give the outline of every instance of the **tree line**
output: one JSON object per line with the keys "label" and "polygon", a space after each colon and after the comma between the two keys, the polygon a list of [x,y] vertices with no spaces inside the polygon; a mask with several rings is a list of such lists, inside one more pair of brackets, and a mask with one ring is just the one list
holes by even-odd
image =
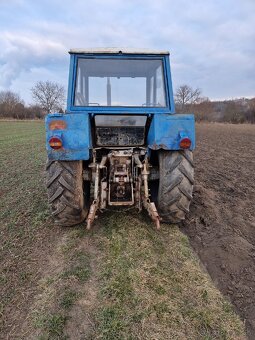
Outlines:
{"label": "tree line", "polygon": [[[249,99],[245,98],[221,101],[212,101],[207,97],[202,96],[202,91],[198,88],[194,89],[188,85],[185,84],[178,87],[175,92],[175,104],[177,113],[194,113],[197,121],[219,122],[242,123],[255,123],[255,98]],[[9,90],[0,92],[0,117],[7,119],[42,119],[48,113],[64,111],[65,97],[65,90],[63,86],[57,83],[49,81],[39,81],[31,88],[31,92],[34,103],[27,106],[17,93]]]}
{"label": "tree line", "polygon": [[202,96],[202,91],[198,88],[194,89],[187,85],[181,85],[176,91],[175,96],[176,112],[181,113],[189,113],[191,112],[195,114],[196,121],[220,122],[237,123],[251,123],[255,124],[255,98],[250,99],[246,98],[241,98],[229,100],[219,101],[210,101],[210,99]]}
{"label": "tree line", "polygon": [[63,86],[57,83],[49,81],[39,81],[31,88],[31,92],[34,103],[30,105],[26,105],[24,101],[20,97],[17,93],[9,90],[0,92],[0,117],[4,118],[17,119],[40,119],[44,118],[47,113],[58,112],[63,112],[64,105],[65,99],[65,90]]}

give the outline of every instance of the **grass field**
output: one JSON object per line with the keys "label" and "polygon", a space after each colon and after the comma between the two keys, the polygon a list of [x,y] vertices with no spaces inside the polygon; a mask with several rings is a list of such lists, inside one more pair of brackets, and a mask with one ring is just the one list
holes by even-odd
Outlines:
{"label": "grass field", "polygon": [[229,302],[225,300],[202,269],[197,258],[191,249],[187,237],[175,226],[163,225],[160,231],[156,231],[146,214],[137,214],[131,211],[119,214],[107,212],[99,217],[92,231],[86,232],[84,224],[73,228],[60,228],[53,225],[48,208],[44,180],[44,165],[46,157],[44,143],[44,127],[42,122],[0,122],[1,202],[0,210],[1,222],[0,236],[1,262],[0,290],[1,294],[1,304],[0,308],[1,324],[0,338],[7,339],[174,339],[245,339],[244,327]]}

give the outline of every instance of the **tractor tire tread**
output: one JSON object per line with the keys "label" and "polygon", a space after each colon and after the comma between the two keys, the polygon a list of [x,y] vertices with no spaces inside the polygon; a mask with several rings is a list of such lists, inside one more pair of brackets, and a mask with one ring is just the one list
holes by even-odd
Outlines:
{"label": "tractor tire tread", "polygon": [[166,174],[168,174],[172,172],[175,168],[177,168],[182,161],[182,157],[180,156],[181,157],[177,157],[172,164],[169,164],[169,167]]}
{"label": "tractor tire tread", "polygon": [[164,190],[164,194],[166,194],[170,191],[171,191],[182,182],[183,177],[180,175],[178,176],[176,176],[171,183],[162,190]]}
{"label": "tractor tire tread", "polygon": [[62,187],[58,187],[57,189],[51,197],[49,197],[49,203],[50,203],[54,202],[57,198],[58,199],[59,196],[62,195],[63,191],[64,193],[64,189]]}
{"label": "tractor tire tread", "polygon": [[179,169],[182,174],[189,180],[192,185],[194,184],[194,179],[192,175],[188,170],[187,168],[182,165],[180,165]]}
{"label": "tractor tire tread", "polygon": [[157,203],[159,212],[163,222],[178,223],[185,219],[185,217],[189,210],[190,203],[192,199],[192,195],[194,180],[194,168],[192,151],[188,150],[176,151],[171,151],[161,150],[159,154],[159,163],[160,173],[158,197],[158,201]]}
{"label": "tractor tire tread", "polygon": [[193,153],[191,151],[191,155],[189,152],[185,151],[182,151],[180,152],[182,156],[186,158],[186,159],[190,164],[194,169]]}
{"label": "tractor tire tread", "polygon": [[67,190],[74,194],[75,194],[75,188],[71,187],[73,186],[71,185],[64,179],[65,178],[61,176],[58,181],[59,181],[59,182],[62,186],[63,187]]}
{"label": "tractor tire tread", "polygon": [[47,188],[59,177],[62,172],[62,169],[58,169],[54,175],[48,180],[46,184]]}
{"label": "tractor tire tread", "polygon": [[82,161],[48,161],[46,166],[47,178],[46,184],[48,189],[48,198],[55,224],[62,226],[72,226],[82,222],[86,217],[88,210],[84,203],[84,192],[82,174],[83,168]]}

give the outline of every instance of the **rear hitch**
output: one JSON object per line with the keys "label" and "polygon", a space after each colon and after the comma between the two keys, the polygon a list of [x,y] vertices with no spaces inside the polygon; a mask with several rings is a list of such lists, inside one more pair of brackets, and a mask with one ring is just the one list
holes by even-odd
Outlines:
{"label": "rear hitch", "polygon": [[156,229],[160,229],[160,217],[156,208],[155,203],[150,201],[149,194],[148,182],[149,168],[148,158],[146,157],[143,165],[142,176],[144,186],[143,205],[144,207],[147,211],[149,215],[155,224],[156,225]]}
{"label": "rear hitch", "polygon": [[155,224],[157,230],[161,229],[160,228],[160,221],[161,219],[156,208],[155,204],[148,199],[147,202],[145,199],[143,203],[143,204],[149,215]]}
{"label": "rear hitch", "polygon": [[146,156],[143,162],[139,159],[139,153],[134,153],[130,150],[119,151],[115,150],[110,153],[106,156],[103,156],[100,163],[96,163],[96,156],[94,153],[93,161],[89,166],[92,170],[93,175],[92,176],[94,184],[94,194],[93,201],[90,207],[87,219],[86,220],[87,224],[86,228],[90,230],[94,220],[97,216],[96,214],[98,210],[102,211],[106,209],[107,205],[114,206],[126,205],[130,206],[134,205],[140,211],[143,206],[147,211],[152,220],[155,224],[156,228],[160,230],[160,221],[161,219],[154,203],[150,201],[149,186],[148,187],[149,167],[148,159]]}
{"label": "rear hitch", "polygon": [[90,230],[93,222],[96,217],[97,219],[96,211],[97,213],[99,202],[98,200],[94,200],[90,207],[89,213],[86,221],[87,223],[87,227],[86,225],[87,230]]}
{"label": "rear hitch", "polygon": [[95,171],[94,186],[94,198],[93,202],[90,207],[88,215],[86,222],[87,222],[87,230],[90,230],[93,222],[96,217],[96,213],[98,209],[99,205],[99,165],[94,162],[93,162],[91,166],[90,167]]}

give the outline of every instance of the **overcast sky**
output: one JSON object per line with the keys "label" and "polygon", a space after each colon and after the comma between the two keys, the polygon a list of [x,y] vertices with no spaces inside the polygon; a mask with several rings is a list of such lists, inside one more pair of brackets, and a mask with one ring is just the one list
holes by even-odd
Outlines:
{"label": "overcast sky", "polygon": [[49,80],[59,82],[67,87],[69,57],[68,50],[75,47],[131,47],[170,50],[174,89],[183,83],[201,88],[204,96],[214,99],[255,96],[255,0],[91,0],[40,0],[0,0],[0,90],[10,89],[18,93],[27,103],[31,102],[30,88],[39,80]]}

